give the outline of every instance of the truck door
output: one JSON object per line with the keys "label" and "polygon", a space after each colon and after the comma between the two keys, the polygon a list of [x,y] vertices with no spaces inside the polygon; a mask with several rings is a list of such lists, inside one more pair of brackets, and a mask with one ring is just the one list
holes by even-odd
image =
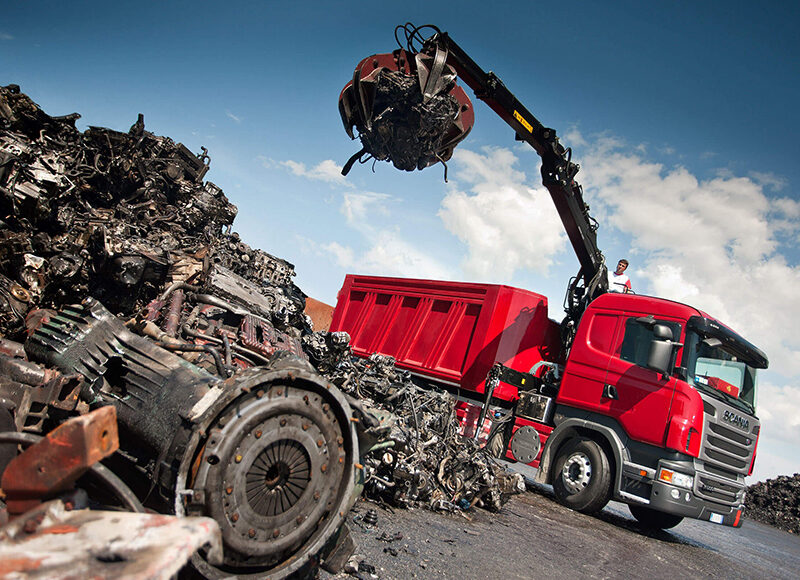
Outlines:
{"label": "truck door", "polygon": [[608,365],[615,347],[615,338],[619,335],[620,313],[592,310],[584,314],[572,346],[557,399],[558,403],[599,413],[607,414],[608,399],[604,398],[603,393]]}
{"label": "truck door", "polygon": [[[616,398],[611,398],[608,409],[609,415],[617,420],[632,439],[662,447],[665,441],[670,407],[676,380],[646,367],[650,344],[653,338],[653,330],[635,321],[637,316],[631,316],[619,327],[614,350],[607,368],[606,384],[614,387]],[[680,325],[672,321],[659,320],[656,322],[670,326],[676,339],[680,336]]]}

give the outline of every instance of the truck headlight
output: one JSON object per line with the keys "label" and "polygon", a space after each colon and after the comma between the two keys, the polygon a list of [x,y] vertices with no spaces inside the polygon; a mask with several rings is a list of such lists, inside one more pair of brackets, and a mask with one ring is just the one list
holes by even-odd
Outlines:
{"label": "truck headlight", "polygon": [[693,485],[693,476],[688,475],[663,468],[661,468],[659,472],[658,479],[664,482],[683,488],[692,489]]}

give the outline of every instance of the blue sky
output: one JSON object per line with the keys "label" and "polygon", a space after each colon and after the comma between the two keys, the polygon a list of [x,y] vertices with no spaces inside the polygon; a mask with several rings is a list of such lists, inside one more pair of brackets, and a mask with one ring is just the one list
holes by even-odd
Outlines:
{"label": "blue sky", "polygon": [[800,317],[798,158],[800,83],[798,72],[800,8],[794,2],[566,2],[409,2],[388,4],[364,2],[51,2],[23,0],[4,3],[0,32],[0,84],[16,83],[51,115],[81,112],[80,129],[92,124],[126,130],[144,112],[147,129],[185,143],[193,151],[208,147],[213,162],[207,178],[221,186],[240,211],[234,226],[248,243],[294,262],[299,286],[308,294],[333,304],[345,273],[354,272],[499,282],[528,288],[549,296],[551,317],[559,319],[565,284],[578,267],[538,176],[538,160],[488,108],[476,102],[476,127],[451,160],[448,185],[439,167],[403,174],[386,164],[355,166],[346,180],[337,170],[360,147],[343,133],[336,99],[361,57],[394,49],[394,25],[434,23],[447,32],[486,70],[493,70],[543,124],[556,128],[583,168],[578,178],[601,228],[598,241],[610,261],[627,256],[634,289],[694,304],[729,323],[769,353],[772,369],[763,374],[759,414],[764,422],[755,478],[800,471],[800,344],[793,326]]}

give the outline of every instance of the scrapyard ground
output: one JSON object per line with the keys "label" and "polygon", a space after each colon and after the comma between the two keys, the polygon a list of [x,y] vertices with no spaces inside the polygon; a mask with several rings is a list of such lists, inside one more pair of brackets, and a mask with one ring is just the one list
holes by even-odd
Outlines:
{"label": "scrapyard ground", "polygon": [[[673,530],[647,533],[640,530],[624,505],[613,502],[597,517],[584,516],[554,502],[550,487],[537,485],[511,499],[497,515],[479,509],[468,512],[469,520],[461,514],[436,514],[420,509],[390,511],[369,501],[359,501],[351,511],[349,522],[357,545],[356,554],[376,570],[372,577],[362,564],[361,578],[399,579],[414,578],[552,578],[563,574],[594,578],[646,577],[657,578],[796,578],[800,565],[800,537],[746,519],[740,530],[687,519]],[[369,509],[377,509],[378,521],[374,528],[365,529],[357,524]],[[333,576],[322,572],[323,579],[354,577],[344,573]],[[393,538],[399,533],[403,538],[388,542],[379,538]]]}

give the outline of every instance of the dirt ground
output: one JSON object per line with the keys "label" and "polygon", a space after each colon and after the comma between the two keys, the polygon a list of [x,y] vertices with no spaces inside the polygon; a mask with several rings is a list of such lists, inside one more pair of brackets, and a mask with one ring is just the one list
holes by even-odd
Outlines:
{"label": "dirt ground", "polygon": [[[392,511],[367,500],[360,500],[350,513],[350,526],[357,545],[356,553],[362,562],[360,572],[353,574],[362,578],[399,579],[416,578],[501,578],[510,579],[551,578],[564,573],[591,578],[647,577],[652,578],[702,577],[707,578],[795,578],[800,565],[800,537],[747,520],[741,529],[726,528],[705,522],[685,521],[673,530],[650,533],[641,531],[624,505],[612,503],[597,517],[586,516],[563,507],[555,502],[548,486],[537,486],[511,500],[499,514],[476,510],[461,514],[440,514],[421,509]],[[377,510],[377,524],[365,527],[363,519],[369,509]],[[354,577],[341,572],[336,578]],[[334,578],[324,572],[322,578]]]}

